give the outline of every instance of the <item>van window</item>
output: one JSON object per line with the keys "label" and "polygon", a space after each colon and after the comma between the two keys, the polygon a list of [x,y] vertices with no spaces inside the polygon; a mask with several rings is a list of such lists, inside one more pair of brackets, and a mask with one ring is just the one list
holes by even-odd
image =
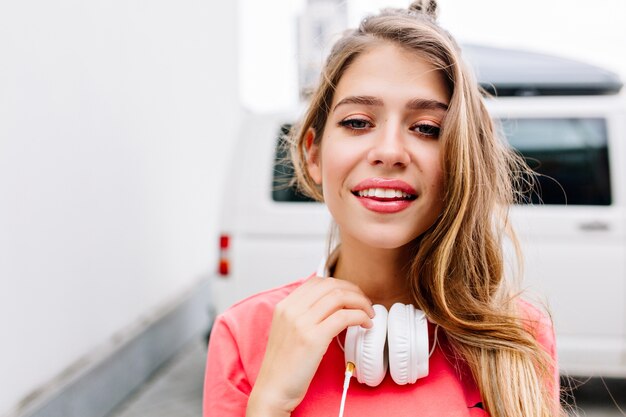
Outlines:
{"label": "van window", "polygon": [[291,128],[291,124],[284,124],[279,130],[277,139],[273,170],[272,199],[277,202],[313,202],[315,201],[297,191],[296,187],[291,183],[295,175],[293,165],[288,158],[289,154],[288,147],[285,138]]}
{"label": "van window", "polygon": [[[519,151],[532,169],[539,174],[536,190],[525,198],[527,203],[557,205],[561,204],[576,205],[611,205],[611,196],[606,121],[601,118],[518,118],[499,120],[509,144]],[[293,165],[287,160],[288,152],[284,138],[291,126],[285,123],[279,131],[274,161],[272,199],[277,202],[311,202],[315,201],[300,193],[290,184],[294,174]]]}
{"label": "van window", "polygon": [[606,120],[601,118],[519,118],[500,121],[505,135],[510,145],[518,150],[532,169],[539,174],[536,191],[528,198],[529,202],[556,205],[560,204],[577,205],[611,205],[611,197]]}

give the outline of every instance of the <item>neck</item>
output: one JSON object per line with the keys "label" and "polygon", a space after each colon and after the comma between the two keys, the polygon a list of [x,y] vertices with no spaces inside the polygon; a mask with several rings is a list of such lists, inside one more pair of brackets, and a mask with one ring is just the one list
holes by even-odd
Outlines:
{"label": "neck", "polygon": [[409,247],[393,249],[382,249],[369,247],[356,242],[342,241],[337,262],[334,269],[333,277],[346,280],[357,284],[374,304],[382,304],[388,309],[396,302],[407,304],[412,304],[407,277],[407,272],[411,262],[411,251]]}

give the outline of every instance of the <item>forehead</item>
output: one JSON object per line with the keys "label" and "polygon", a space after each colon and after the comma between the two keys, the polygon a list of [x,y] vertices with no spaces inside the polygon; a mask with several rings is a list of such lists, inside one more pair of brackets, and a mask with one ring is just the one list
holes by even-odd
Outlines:
{"label": "forehead", "polygon": [[372,47],[355,58],[345,71],[338,83],[333,99],[333,106],[347,96],[354,95],[367,95],[381,98],[384,102],[405,101],[417,98],[435,100],[447,104],[449,103],[450,97],[443,73],[439,70],[421,54],[398,46],[388,42],[383,42]]}

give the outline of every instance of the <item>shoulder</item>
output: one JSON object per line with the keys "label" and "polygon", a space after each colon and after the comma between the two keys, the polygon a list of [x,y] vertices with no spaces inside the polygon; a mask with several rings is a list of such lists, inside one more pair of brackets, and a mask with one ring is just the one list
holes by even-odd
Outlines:
{"label": "shoulder", "polygon": [[290,283],[252,295],[234,304],[216,318],[216,322],[227,326],[233,335],[240,333],[249,333],[248,331],[268,326],[271,322],[272,316],[275,308],[278,303],[306,281],[310,277],[306,277]]}
{"label": "shoulder", "polygon": [[255,381],[262,362],[271,326],[274,309],[278,303],[307,280],[305,278],[249,297],[235,304],[218,316],[215,321],[210,335],[207,358],[207,374],[214,383],[219,385],[219,375],[223,375],[223,380],[230,380],[232,384],[237,386],[238,391],[249,393]]}
{"label": "shoulder", "polygon": [[560,409],[559,403],[560,393],[560,386],[558,360],[555,332],[552,320],[548,313],[527,301],[521,299],[518,301],[519,311],[522,319],[528,330],[537,341],[549,357],[549,361],[546,365],[544,382],[546,387],[552,395],[556,409]]}
{"label": "shoulder", "polygon": [[556,346],[554,328],[552,320],[548,313],[526,300],[522,299],[518,299],[518,309],[521,319],[529,331],[545,349],[548,354],[554,358],[556,355]]}

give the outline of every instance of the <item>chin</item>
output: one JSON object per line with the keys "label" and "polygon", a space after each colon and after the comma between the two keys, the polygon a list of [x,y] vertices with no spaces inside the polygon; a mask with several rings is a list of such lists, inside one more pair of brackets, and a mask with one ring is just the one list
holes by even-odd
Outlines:
{"label": "chin", "polygon": [[363,233],[354,235],[355,238],[363,244],[372,248],[392,250],[404,248],[416,239],[420,235],[408,235],[406,232],[390,230],[388,231],[373,231],[370,233],[363,234]]}

